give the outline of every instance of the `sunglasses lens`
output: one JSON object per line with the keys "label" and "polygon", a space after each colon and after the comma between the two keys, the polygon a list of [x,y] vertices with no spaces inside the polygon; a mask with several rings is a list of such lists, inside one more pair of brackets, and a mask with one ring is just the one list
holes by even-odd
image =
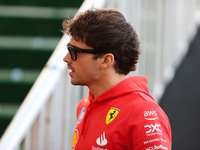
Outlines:
{"label": "sunglasses lens", "polygon": [[72,47],[68,47],[68,51],[70,52],[70,55],[73,61],[74,60],[75,62],[76,58],[76,53],[74,48]]}

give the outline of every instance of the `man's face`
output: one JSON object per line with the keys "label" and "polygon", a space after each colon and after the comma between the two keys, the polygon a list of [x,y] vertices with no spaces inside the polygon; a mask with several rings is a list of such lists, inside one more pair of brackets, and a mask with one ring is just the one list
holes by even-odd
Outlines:
{"label": "man's face", "polygon": [[[69,75],[71,76],[71,83],[74,85],[84,85],[89,86],[99,79],[99,64],[98,59],[96,60],[93,59],[94,55],[94,54],[83,53],[79,52],[77,54],[77,60],[75,61],[73,61],[69,53],[69,51],[63,59],[68,65],[68,69],[70,69]],[[86,49],[91,49],[92,51],[92,47],[87,46],[86,44],[81,41],[82,40],[77,41],[72,37],[69,43],[69,45],[75,48]]]}

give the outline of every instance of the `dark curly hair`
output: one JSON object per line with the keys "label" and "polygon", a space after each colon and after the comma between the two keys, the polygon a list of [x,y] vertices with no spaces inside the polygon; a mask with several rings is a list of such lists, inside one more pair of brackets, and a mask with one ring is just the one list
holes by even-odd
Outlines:
{"label": "dark curly hair", "polygon": [[96,59],[104,54],[108,53],[112,53],[114,56],[116,61],[115,65],[115,69],[117,73],[123,74],[127,75],[130,71],[136,70],[136,65],[138,61],[140,52],[140,43],[137,35],[133,27],[128,23],[123,15],[119,12],[115,10],[111,9],[96,9],[92,8],[83,13],[79,14],[73,19],[64,20],[62,24],[63,30],[62,32],[68,34],[72,36],[77,40],[81,39],[87,45],[100,52],[99,54],[95,54],[94,59]]}

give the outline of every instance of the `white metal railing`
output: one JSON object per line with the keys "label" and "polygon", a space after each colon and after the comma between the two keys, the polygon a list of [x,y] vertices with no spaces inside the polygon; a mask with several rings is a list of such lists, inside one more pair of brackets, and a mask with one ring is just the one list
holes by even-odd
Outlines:
{"label": "white metal railing", "polygon": [[196,11],[200,10],[200,0],[150,0],[109,0],[105,7],[113,8],[118,10],[123,13],[128,21],[132,23],[138,34],[141,42],[142,49],[142,53],[139,60],[137,71],[130,74],[131,75],[144,75],[148,77],[149,81],[149,88],[150,92],[153,96],[158,101],[163,92],[165,87],[169,81],[173,78],[174,72],[177,67],[181,61],[187,51],[187,47],[190,41],[191,33],[191,29],[194,37],[195,28],[191,27],[194,23],[194,18]]}
{"label": "white metal railing", "polygon": [[[66,68],[66,64],[62,62],[62,59],[66,53],[65,45],[69,40],[67,36],[63,36],[55,51],[45,67],[22,105],[0,141],[0,150],[11,150],[18,147],[22,140],[23,149],[27,150],[60,149],[71,149],[72,137],[76,122],[75,117],[76,106],[78,102],[83,96],[87,94],[87,88],[83,88],[78,86],[71,86],[68,72]],[[132,23],[138,33],[142,46],[142,50],[143,52],[140,58],[137,71],[130,74],[131,75],[146,75],[149,79],[149,88],[151,93],[158,100],[164,88],[164,86],[173,76],[174,71],[184,55],[190,40],[188,37],[191,24],[194,24],[193,18],[196,11],[200,9],[200,0],[176,0],[154,0],[150,1],[146,0],[111,0],[107,1],[93,0],[85,0],[78,12],[82,12],[92,6],[97,7],[105,7],[117,9],[124,14],[128,21]],[[195,27],[193,27],[193,36],[195,31]]]}
{"label": "white metal railing", "polygon": [[[69,37],[65,35],[61,39],[49,61],[47,62],[46,66],[42,71],[37,80],[33,86],[13,119],[3,135],[0,142],[0,150],[11,150],[18,149],[23,139],[25,138],[23,145],[23,149],[29,149],[33,150],[38,149],[70,149],[72,141],[69,145],[68,139],[70,141],[68,136],[71,131],[72,132],[74,125],[70,117],[76,117],[70,114],[72,109],[72,97],[76,104],[81,97],[76,91],[82,91],[78,93],[83,93],[82,87],[71,87],[67,74],[67,70],[66,65],[62,60],[66,53],[66,45],[69,41]],[[85,0],[80,8],[78,12],[82,12],[92,7],[99,8],[103,7],[105,0]],[[68,125],[66,128],[62,126],[65,121]],[[68,116],[65,115],[66,112]]]}

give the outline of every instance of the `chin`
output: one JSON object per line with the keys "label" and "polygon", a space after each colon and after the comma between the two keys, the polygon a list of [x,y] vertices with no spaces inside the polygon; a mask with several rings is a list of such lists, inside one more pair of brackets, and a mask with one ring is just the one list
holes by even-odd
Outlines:
{"label": "chin", "polygon": [[71,84],[74,85],[80,85],[82,86],[87,85],[83,83],[83,82],[71,79]]}

